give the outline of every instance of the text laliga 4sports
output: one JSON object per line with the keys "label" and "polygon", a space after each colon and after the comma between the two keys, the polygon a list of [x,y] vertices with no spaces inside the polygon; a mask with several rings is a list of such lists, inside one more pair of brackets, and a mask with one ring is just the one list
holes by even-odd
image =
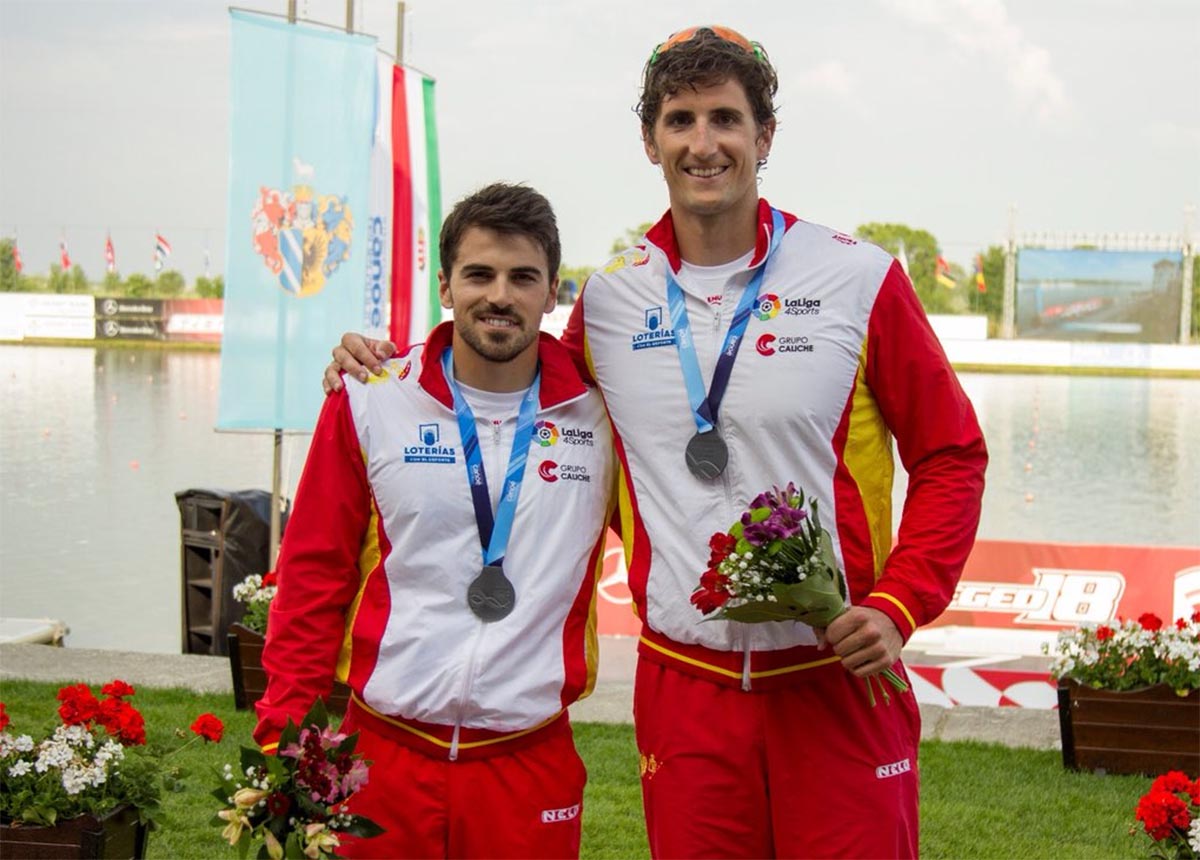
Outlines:
{"label": "text laliga 4sports", "polygon": [[590,430],[575,428],[563,428],[561,431],[560,440],[562,443],[570,445],[584,445],[590,447],[594,445],[594,433]]}
{"label": "text laliga 4sports", "polygon": [[821,299],[811,299],[803,298],[789,299],[785,298],[783,301],[783,313],[786,315],[820,315]]}

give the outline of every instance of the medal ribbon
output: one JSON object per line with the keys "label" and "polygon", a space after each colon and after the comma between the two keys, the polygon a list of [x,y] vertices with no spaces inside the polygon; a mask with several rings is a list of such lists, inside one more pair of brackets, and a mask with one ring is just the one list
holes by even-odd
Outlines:
{"label": "medal ribbon", "polygon": [[502,493],[494,516],[473,413],[454,378],[452,368],[452,349],[448,346],[441,357],[444,375],[453,397],[454,408],[461,436],[467,473],[484,557],[484,564],[501,567],[511,531],[536,417],[540,384],[540,369],[522,399]]}
{"label": "medal ribbon", "polygon": [[736,356],[748,324],[751,313],[757,303],[758,295],[768,261],[780,243],[784,230],[784,218],[778,210],[772,209],[772,233],[767,255],[741,296],[725,338],[713,375],[711,386],[706,394],[693,340],[683,292],[668,265],[666,277],[669,310],[684,379],[698,432],[705,433],[712,431],[717,421],[718,411],[729,381]]}

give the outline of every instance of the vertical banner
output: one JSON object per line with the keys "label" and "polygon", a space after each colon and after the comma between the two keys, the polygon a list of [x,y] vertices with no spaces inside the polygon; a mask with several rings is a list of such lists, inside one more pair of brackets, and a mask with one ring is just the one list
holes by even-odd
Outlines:
{"label": "vertical banner", "polygon": [[390,321],[388,310],[391,280],[393,216],[393,165],[392,142],[393,90],[393,64],[388,58],[378,55],[375,85],[376,102],[371,157],[366,239],[367,243],[366,278],[362,330],[367,336],[378,339],[388,338]]}
{"label": "vertical banner", "polygon": [[392,273],[390,336],[400,346],[423,341],[427,333],[440,319],[437,276],[439,265],[438,240],[441,221],[441,200],[433,80],[412,69],[396,66],[393,72],[392,133],[392,151],[394,178]]}
{"label": "vertical banner", "polygon": [[366,278],[369,171],[375,110],[375,39],[291,24],[232,9],[230,160],[225,307],[218,429],[312,429],[323,398],[320,382],[330,346],[343,331],[361,328]]}

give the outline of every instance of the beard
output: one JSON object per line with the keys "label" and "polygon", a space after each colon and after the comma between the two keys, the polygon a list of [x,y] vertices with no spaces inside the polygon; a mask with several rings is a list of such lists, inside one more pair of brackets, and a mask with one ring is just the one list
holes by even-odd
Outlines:
{"label": "beard", "polygon": [[[496,311],[490,308],[471,313],[467,319],[456,316],[454,320],[455,329],[464,342],[478,355],[491,362],[505,363],[515,359],[537,341],[538,329],[528,330],[519,318],[509,313]],[[499,316],[517,323],[511,329],[482,331],[478,326],[477,317],[486,315]]]}

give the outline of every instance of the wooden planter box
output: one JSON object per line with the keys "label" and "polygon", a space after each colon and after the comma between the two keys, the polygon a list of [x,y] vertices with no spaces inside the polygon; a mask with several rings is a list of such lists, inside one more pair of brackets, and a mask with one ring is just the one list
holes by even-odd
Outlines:
{"label": "wooden planter box", "polygon": [[[236,710],[250,710],[265,692],[267,678],[261,662],[261,656],[265,639],[263,635],[249,629],[237,622],[230,625],[227,641]],[[344,713],[351,692],[346,685],[335,681],[333,691],[325,703],[329,713]]]}
{"label": "wooden planter box", "polygon": [[51,860],[55,858],[119,858],[123,860],[140,860],[146,854],[147,827],[139,822],[136,812],[130,806],[122,806],[100,819],[87,814],[63,821],[52,827],[46,827],[4,823],[0,824],[0,858],[34,858],[38,860]]}
{"label": "wooden planter box", "polygon": [[1091,770],[1102,773],[1158,775],[1169,770],[1179,770],[1191,775],[1200,773],[1200,691],[1193,690],[1183,698],[1164,685],[1133,691],[1096,690],[1069,680],[1059,682],[1058,694],[1063,763],[1066,768]]}

